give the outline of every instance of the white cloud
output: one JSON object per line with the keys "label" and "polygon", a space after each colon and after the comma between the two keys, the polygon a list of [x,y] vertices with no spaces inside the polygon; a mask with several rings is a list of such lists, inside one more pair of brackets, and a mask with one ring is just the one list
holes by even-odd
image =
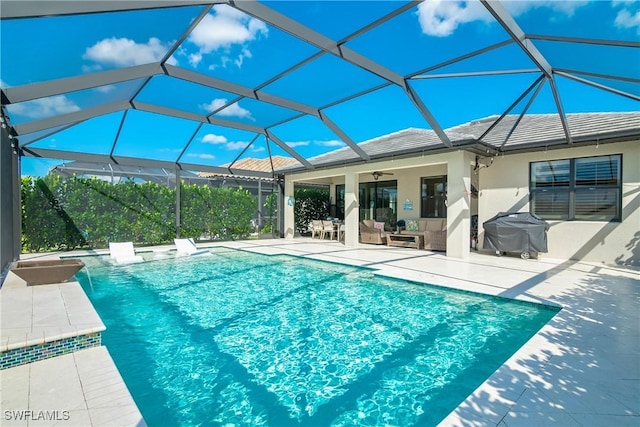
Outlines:
{"label": "white cloud", "polygon": [[310,141],[295,141],[293,142],[288,142],[286,143],[289,147],[294,148],[300,146],[308,146],[310,143]]}
{"label": "white cloud", "polygon": [[189,63],[195,68],[201,62],[202,58],[202,54],[198,52],[198,53],[189,54],[188,57]]}
{"label": "white cloud", "polygon": [[265,147],[253,147],[251,151],[256,153],[261,152],[262,152],[266,151]]}
{"label": "white cloud", "polygon": [[235,150],[244,148],[249,145],[249,142],[241,141],[229,141],[225,136],[213,134],[206,134],[202,139],[202,143],[208,143],[216,145],[224,145],[224,148],[228,150]]}
{"label": "white cloud", "polygon": [[202,139],[202,142],[206,143],[217,144],[223,144],[227,142],[228,142],[227,138],[221,135],[210,134],[206,134]]}
{"label": "white cloud", "polygon": [[229,142],[224,146],[229,150],[235,150],[242,149],[248,146],[250,142],[239,141],[235,141],[237,142]]}
{"label": "white cloud", "polygon": [[432,0],[421,3],[418,7],[418,14],[419,22],[424,33],[429,35],[442,37],[451,35],[457,28],[461,24],[478,20],[490,22],[491,16],[481,3],[477,1],[462,2],[458,1],[442,0]]}
{"label": "white cloud", "polygon": [[10,106],[10,114],[16,114],[31,118],[37,119],[42,118],[79,111],[80,107],[63,95],[59,95],[11,105]]}
{"label": "white cloud", "polygon": [[[246,118],[251,120],[255,120],[252,116],[250,111],[243,108],[238,103],[234,103],[215,113],[220,116],[229,117],[233,117]],[[209,113],[211,113],[217,110],[227,104],[228,100],[224,98],[217,98],[212,100],[209,104],[201,104],[199,107]]]}
{"label": "white cloud", "polygon": [[[158,38],[152,37],[145,43],[138,43],[133,40],[126,38],[113,38],[104,39],[87,48],[82,58],[86,60],[94,61],[98,64],[122,67],[144,64],[160,61],[171,47],[171,43],[163,44]],[[176,66],[177,61],[172,57],[166,62]],[[86,66],[90,69],[95,69],[95,66]]]}
{"label": "white cloud", "polygon": [[326,140],[324,141],[315,141],[315,144],[320,146],[329,147],[340,147],[346,145],[343,141],[339,140]]}
{"label": "white cloud", "polygon": [[636,11],[634,15],[626,9],[621,9],[618,13],[615,20],[615,24],[617,28],[631,29],[635,28],[638,35],[640,35],[640,10]]}
{"label": "white cloud", "polygon": [[228,48],[232,45],[237,44],[243,44],[249,41],[255,40],[259,34],[268,34],[268,29],[264,23],[243,13],[235,9],[225,5],[220,5],[213,8],[213,13],[206,15],[189,36],[189,40],[193,43],[197,45],[202,53],[208,53],[223,48]]}
{"label": "white cloud", "polygon": [[204,154],[190,153],[186,156],[189,157],[193,157],[203,159],[215,159],[215,156],[211,154]]}
{"label": "white cloud", "polygon": [[[225,54],[221,58],[223,67],[232,62],[238,67],[242,66],[244,59],[252,57],[251,51],[245,45],[261,36],[268,35],[268,29],[264,23],[240,11],[225,5],[218,5],[213,7],[213,12],[205,16],[189,36],[188,41],[196,45],[199,51],[189,56],[191,66],[197,66],[201,61],[204,55],[221,50]],[[228,57],[232,46],[241,46],[241,50],[232,59]]]}
{"label": "white cloud", "polygon": [[[423,33],[433,36],[444,37],[453,34],[460,25],[471,22],[480,21],[487,23],[493,22],[493,18],[482,4],[476,0],[465,1],[443,0],[427,0],[418,6],[418,17]],[[584,0],[567,1],[545,0],[543,1],[511,1],[503,3],[505,8],[514,16],[519,16],[535,8],[548,8],[568,16],[572,16],[576,9],[590,3]]]}
{"label": "white cloud", "polygon": [[253,120],[255,119],[251,116],[251,112],[241,107],[240,107],[238,103],[235,103],[231,105],[216,113],[221,116],[247,118]]}

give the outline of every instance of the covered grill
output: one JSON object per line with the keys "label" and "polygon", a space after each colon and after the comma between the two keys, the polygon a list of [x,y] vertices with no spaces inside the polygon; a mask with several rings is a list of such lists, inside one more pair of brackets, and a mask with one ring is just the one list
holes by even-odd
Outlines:
{"label": "covered grill", "polygon": [[506,213],[502,212],[483,223],[484,233],[484,249],[494,249],[497,253],[510,252],[520,252],[523,259],[528,259],[533,253],[534,257],[539,252],[547,252],[547,232],[550,226],[547,222],[535,215],[527,212],[513,213]]}

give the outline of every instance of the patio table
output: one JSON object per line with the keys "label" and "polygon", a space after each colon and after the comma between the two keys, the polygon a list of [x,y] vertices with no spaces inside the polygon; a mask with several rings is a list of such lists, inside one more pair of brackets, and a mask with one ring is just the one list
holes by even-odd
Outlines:
{"label": "patio table", "polygon": [[386,235],[387,239],[387,246],[407,247],[411,247],[416,249],[420,249],[422,245],[422,235],[403,234],[394,233]]}

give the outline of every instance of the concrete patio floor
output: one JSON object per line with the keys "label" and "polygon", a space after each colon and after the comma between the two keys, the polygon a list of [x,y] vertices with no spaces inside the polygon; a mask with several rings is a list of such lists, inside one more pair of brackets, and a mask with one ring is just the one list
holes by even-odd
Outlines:
{"label": "concrete patio floor", "polygon": [[[249,240],[198,246],[223,246],[269,254],[286,254],[372,268],[378,274],[505,297],[562,306],[562,310],[439,425],[444,426],[640,426],[640,270],[587,263],[540,258],[525,261],[519,258],[472,253],[467,260],[448,258],[442,254],[429,251],[360,244],[357,248],[346,248],[342,243],[306,238],[298,238],[291,240]],[[36,392],[47,394],[45,389]]]}

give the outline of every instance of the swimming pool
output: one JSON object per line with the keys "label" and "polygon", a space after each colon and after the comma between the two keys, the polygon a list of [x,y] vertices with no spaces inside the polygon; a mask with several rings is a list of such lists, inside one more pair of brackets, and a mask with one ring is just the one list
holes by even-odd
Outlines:
{"label": "swimming pool", "polygon": [[172,258],[125,266],[111,266],[104,257],[87,257],[87,268],[77,276],[107,328],[102,337],[149,426],[181,425],[321,426],[364,425],[436,425],[509,357],[556,314],[558,309],[374,276],[370,270],[286,256],[269,256],[217,247],[212,257]]}

